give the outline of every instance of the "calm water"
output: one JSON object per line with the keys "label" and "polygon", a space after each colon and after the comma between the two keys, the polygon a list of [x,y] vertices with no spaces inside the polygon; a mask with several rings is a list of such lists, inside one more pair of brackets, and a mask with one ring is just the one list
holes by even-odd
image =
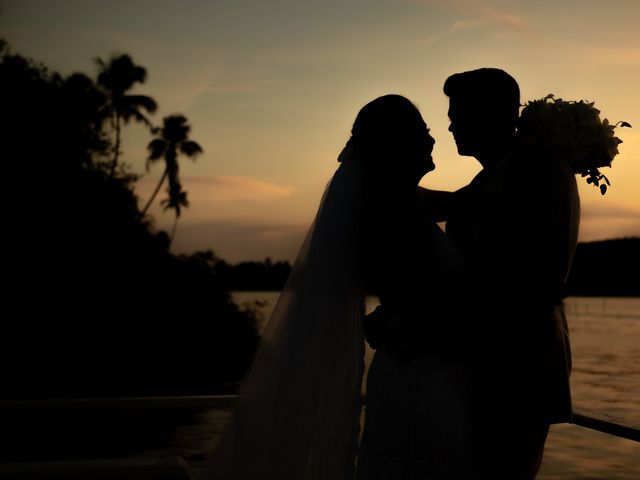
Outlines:
{"label": "calm water", "polygon": [[[566,300],[566,308],[571,334],[574,367],[572,377],[573,400],[576,407],[605,413],[640,423],[640,298],[576,298]],[[552,426],[546,445],[545,455],[539,479],[568,479],[593,480],[640,479],[640,444],[568,424]],[[197,417],[196,424],[184,426],[178,433],[178,441],[183,447],[180,453],[187,458],[190,454],[197,458],[212,447],[212,438],[223,426],[226,412],[208,411]],[[278,299],[278,292],[236,292],[233,299],[240,304],[261,301],[259,309],[266,320]],[[373,297],[367,301],[367,310],[372,310],[377,303]],[[372,351],[367,351],[367,360],[371,359]]]}

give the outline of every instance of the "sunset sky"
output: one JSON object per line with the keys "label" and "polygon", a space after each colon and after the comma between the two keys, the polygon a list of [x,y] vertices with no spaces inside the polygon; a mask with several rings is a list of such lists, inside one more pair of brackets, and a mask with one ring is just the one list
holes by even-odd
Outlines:
{"label": "sunset sky", "polygon": [[[192,125],[192,139],[200,143],[206,152],[194,162],[183,159],[180,176],[192,204],[182,216],[175,241],[176,252],[210,248],[228,261],[271,258],[292,259],[309,224],[360,106],[385,93],[404,94],[418,105],[437,142],[434,153],[437,169],[423,179],[422,186],[452,190],[467,184],[480,168],[473,158],[458,156],[448,128],[447,100],[441,88],[449,74],[486,66],[504,68],[520,82],[523,102],[553,93],[561,98],[592,100],[610,121],[626,120],[636,128],[617,131],[624,142],[611,170],[604,169],[613,186],[605,196],[579,178],[582,203],[581,240],[593,240],[640,234],[640,2],[636,0],[474,0],[284,0],[168,1],[126,0],[97,1],[0,0],[0,37],[6,37],[13,51],[40,61],[64,75],[77,71],[95,75],[94,57],[108,58],[111,53],[128,53],[148,71],[148,81],[134,91],[153,96],[160,104],[153,123],[160,124],[164,115],[182,112]],[[123,134],[125,158],[136,172],[143,173],[150,134],[138,125],[128,125]],[[139,182],[137,191],[143,204],[163,172],[158,164]],[[152,210],[158,228],[171,228],[173,214],[158,207]]]}

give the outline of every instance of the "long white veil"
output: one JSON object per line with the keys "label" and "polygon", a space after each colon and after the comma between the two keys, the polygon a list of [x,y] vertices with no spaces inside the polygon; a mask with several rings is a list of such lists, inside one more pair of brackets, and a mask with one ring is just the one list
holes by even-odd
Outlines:
{"label": "long white veil", "polygon": [[315,219],[309,230],[289,278],[266,328],[253,366],[244,383],[232,414],[205,475],[206,480],[247,480],[252,479],[331,480],[352,479],[359,429],[361,384],[364,367],[364,342],[362,328],[364,309],[364,293],[362,260],[363,184],[361,165],[354,159],[346,159],[339,167],[326,189]]}

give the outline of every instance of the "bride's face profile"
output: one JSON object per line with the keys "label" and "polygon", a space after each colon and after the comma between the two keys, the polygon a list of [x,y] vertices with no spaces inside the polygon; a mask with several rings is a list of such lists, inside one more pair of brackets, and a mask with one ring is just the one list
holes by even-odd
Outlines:
{"label": "bride's face profile", "polygon": [[416,142],[416,155],[415,159],[416,165],[416,175],[419,175],[418,181],[427,173],[435,169],[435,164],[432,157],[433,148],[435,144],[435,139],[430,135],[430,131],[425,122],[424,126],[424,130],[418,138]]}
{"label": "bride's face profile", "polygon": [[373,184],[382,190],[401,191],[414,189],[422,177],[435,168],[432,157],[432,153],[435,142],[417,108],[407,98],[397,95],[387,95],[374,100],[361,109],[354,123],[352,131],[352,139],[358,146],[359,154]]}

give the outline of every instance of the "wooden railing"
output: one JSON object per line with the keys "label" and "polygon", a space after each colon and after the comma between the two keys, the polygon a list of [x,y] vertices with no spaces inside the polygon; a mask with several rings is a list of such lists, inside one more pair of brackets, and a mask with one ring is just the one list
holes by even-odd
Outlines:
{"label": "wooden railing", "polygon": [[574,408],[573,424],[586,428],[609,434],[618,437],[624,438],[638,442],[640,442],[640,424],[627,419],[621,419],[605,414],[584,409]]}

